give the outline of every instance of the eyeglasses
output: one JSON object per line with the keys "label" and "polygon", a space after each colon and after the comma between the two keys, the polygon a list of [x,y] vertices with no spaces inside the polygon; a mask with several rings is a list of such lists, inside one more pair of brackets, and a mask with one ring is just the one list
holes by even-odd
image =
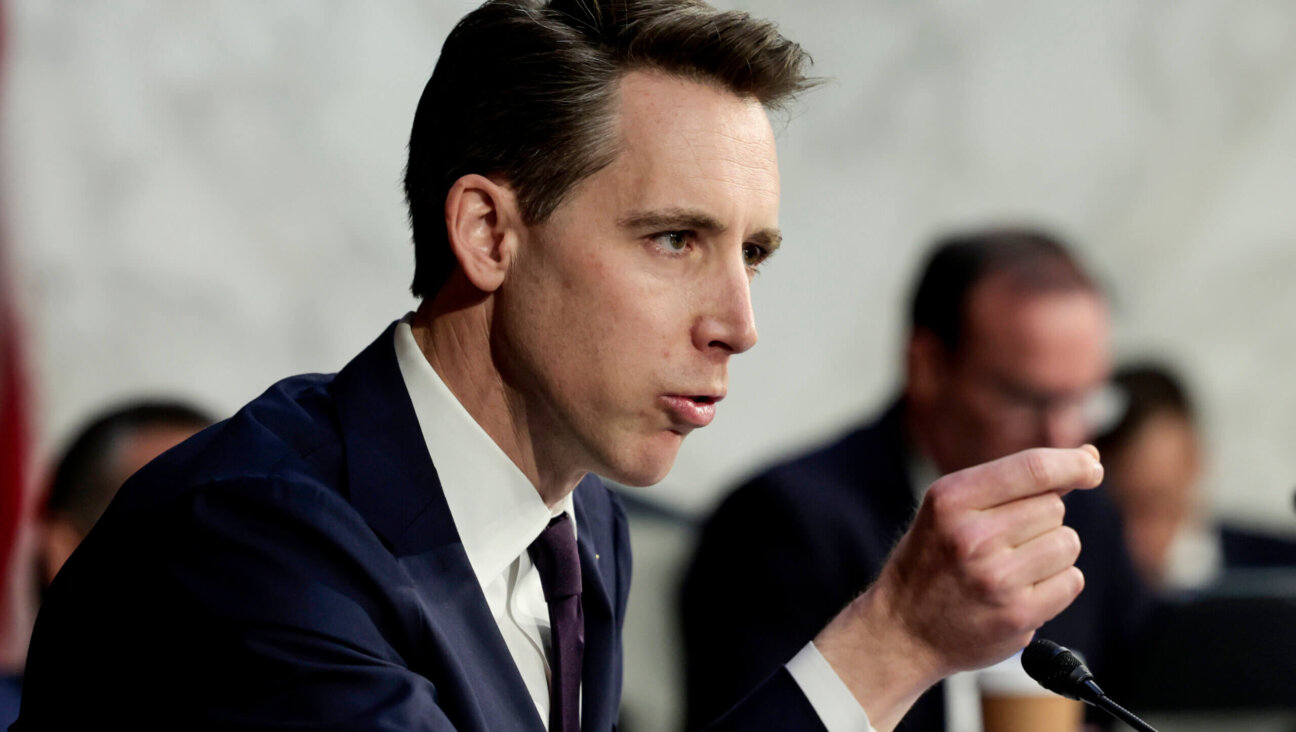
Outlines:
{"label": "eyeglasses", "polygon": [[1025,434],[1038,430],[1042,424],[1066,424],[1087,435],[1108,427],[1117,419],[1123,410],[1120,392],[1106,383],[1081,392],[1063,393],[1048,393],[990,377],[981,379],[982,387],[977,390],[981,395],[982,406],[1006,429],[1016,434]]}

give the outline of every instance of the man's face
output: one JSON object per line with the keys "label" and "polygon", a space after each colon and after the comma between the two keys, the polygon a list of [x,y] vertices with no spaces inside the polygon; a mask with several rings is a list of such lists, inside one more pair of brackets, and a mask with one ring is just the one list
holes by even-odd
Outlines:
{"label": "man's face", "polygon": [[493,353],[531,436],[542,473],[595,472],[622,483],[643,485],[659,481],[671,467],[684,435],[709,423],[726,391],[728,358],[753,346],[757,337],[748,287],[756,266],[778,245],[777,216],[779,184],[773,132],[759,103],[699,83],[659,73],[631,72],[621,81],[619,114],[621,151],[614,163],[580,183],[547,221],[530,229],[495,299]]}
{"label": "man's face", "polygon": [[1201,458],[1197,435],[1191,422],[1182,415],[1166,412],[1152,415],[1129,439],[1128,443],[1114,455],[1107,457],[1113,497],[1121,510],[1128,545],[1135,565],[1153,585],[1161,583],[1168,564],[1168,552],[1176,535],[1196,518]]}
{"label": "man's face", "polygon": [[1096,294],[1082,291],[1025,293],[1003,278],[993,276],[974,286],[969,299],[963,342],[956,353],[944,355],[942,389],[933,411],[943,453],[938,460],[943,471],[956,470],[1032,447],[1077,447],[1091,437],[1092,400],[1110,371],[1106,306]]}

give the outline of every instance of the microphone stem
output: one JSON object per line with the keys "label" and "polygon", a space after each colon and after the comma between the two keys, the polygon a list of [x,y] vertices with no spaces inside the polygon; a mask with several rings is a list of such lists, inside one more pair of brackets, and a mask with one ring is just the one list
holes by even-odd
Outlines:
{"label": "microphone stem", "polygon": [[1151,726],[1131,712],[1120,705],[1104,694],[1099,697],[1097,705],[1109,713],[1128,724],[1136,730],[1140,732],[1158,732]]}

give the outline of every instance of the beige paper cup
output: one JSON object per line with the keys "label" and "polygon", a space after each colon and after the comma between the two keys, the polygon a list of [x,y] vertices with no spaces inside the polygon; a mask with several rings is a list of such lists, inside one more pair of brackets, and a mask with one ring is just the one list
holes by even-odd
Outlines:
{"label": "beige paper cup", "polygon": [[1021,669],[1019,655],[977,673],[977,684],[980,697],[983,732],[1076,732],[1083,727],[1083,704],[1079,701],[1066,698],[1043,689]]}

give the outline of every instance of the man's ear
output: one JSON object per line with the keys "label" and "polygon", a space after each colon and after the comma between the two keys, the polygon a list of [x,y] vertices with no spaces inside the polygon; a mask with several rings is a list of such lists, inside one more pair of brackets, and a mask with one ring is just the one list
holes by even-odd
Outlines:
{"label": "man's ear", "polygon": [[907,390],[911,398],[922,403],[929,403],[941,397],[948,374],[948,354],[944,345],[934,333],[922,328],[916,328],[910,336],[906,353],[906,368]]}
{"label": "man's ear", "polygon": [[511,188],[475,173],[460,177],[451,187],[445,200],[445,215],[449,244],[465,276],[475,287],[484,292],[493,292],[502,284],[506,273],[515,256],[520,234],[521,220],[515,195]]}

